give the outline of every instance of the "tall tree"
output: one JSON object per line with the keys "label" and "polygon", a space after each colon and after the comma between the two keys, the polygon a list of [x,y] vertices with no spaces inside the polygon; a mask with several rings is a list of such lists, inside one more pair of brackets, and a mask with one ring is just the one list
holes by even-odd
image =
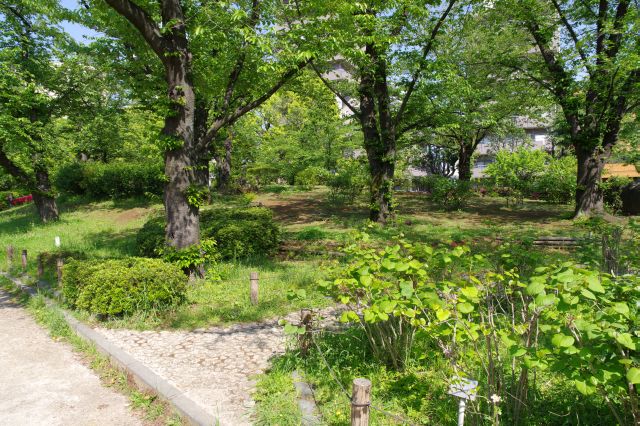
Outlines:
{"label": "tall tree", "polygon": [[577,157],[577,183],[575,216],[588,215],[603,211],[603,195],[600,185],[603,168],[617,142],[623,118],[639,104],[640,97],[640,9],[637,2],[632,0],[609,1],[605,0],[529,0],[496,2],[499,12],[510,17],[517,28],[524,28],[529,33],[538,54],[536,60],[530,55],[519,58],[521,71],[550,92],[562,110],[566,132]]}
{"label": "tall tree", "polygon": [[163,132],[165,143],[165,172],[167,179],[164,194],[164,202],[167,221],[166,235],[167,243],[179,249],[199,243],[199,214],[197,205],[188,203],[187,194],[194,188],[201,188],[207,183],[208,165],[212,155],[211,145],[221,129],[232,124],[245,114],[263,103],[306,65],[313,54],[302,45],[305,39],[301,28],[285,31],[276,24],[288,10],[275,0],[243,0],[228,2],[199,2],[187,0],[163,0],[155,2],[140,0],[92,0],[85,3],[102,24],[101,30],[126,42],[130,37],[127,29],[109,19],[100,6],[105,3],[128,21],[161,63],[168,101]]}
{"label": "tall tree", "polygon": [[472,13],[457,16],[446,25],[434,52],[438,59],[427,71],[424,79],[416,87],[416,107],[408,119],[414,129],[412,139],[423,134],[428,144],[457,150],[457,164],[459,179],[467,181],[471,180],[472,158],[480,142],[490,137],[504,137],[519,131],[514,117],[525,115],[531,118],[540,114],[539,109],[546,101],[538,89],[515,70],[497,66],[505,55],[513,55],[515,51],[525,52],[530,48],[528,39],[519,34],[493,30],[495,16],[483,7],[476,7]]}
{"label": "tall tree", "polygon": [[[445,2],[418,0],[392,1],[373,0],[362,2],[343,2],[332,4],[333,10],[326,12],[338,32],[336,58],[328,64],[334,66],[345,62],[349,75],[346,82],[335,84],[331,75],[333,71],[319,63],[317,70],[319,76],[353,114],[361,126],[370,170],[370,219],[384,224],[392,213],[393,178],[395,170],[397,139],[406,129],[405,113],[412,108],[411,98],[432,57],[434,44],[444,23],[456,4],[457,0],[449,0]],[[348,83],[351,78],[357,81],[355,91]]]}
{"label": "tall tree", "polygon": [[50,178],[50,170],[57,151],[53,134],[53,123],[56,117],[64,114],[74,93],[73,82],[66,73],[63,59],[68,56],[73,45],[67,36],[57,25],[62,16],[62,11],[55,0],[34,1],[28,0],[2,0],[0,6],[0,165],[31,192],[40,217],[43,222],[57,220],[59,215]]}

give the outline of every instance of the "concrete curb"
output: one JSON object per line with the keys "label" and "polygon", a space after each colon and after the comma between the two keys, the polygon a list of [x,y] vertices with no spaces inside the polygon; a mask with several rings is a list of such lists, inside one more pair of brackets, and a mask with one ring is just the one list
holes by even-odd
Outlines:
{"label": "concrete curb", "polygon": [[[171,404],[181,417],[191,425],[206,426],[219,424],[219,420],[205,411],[197,404],[186,396],[174,386],[124,351],[114,345],[103,336],[75,318],[67,311],[61,308],[54,302],[47,298],[47,305],[59,308],[69,326],[73,329],[78,336],[93,343],[99,352],[107,356],[115,367],[131,375],[137,385],[142,388],[157,393],[160,398]],[[32,296],[37,295],[37,290],[24,284],[20,279],[13,277],[6,273],[1,274],[10,280],[21,290]]]}

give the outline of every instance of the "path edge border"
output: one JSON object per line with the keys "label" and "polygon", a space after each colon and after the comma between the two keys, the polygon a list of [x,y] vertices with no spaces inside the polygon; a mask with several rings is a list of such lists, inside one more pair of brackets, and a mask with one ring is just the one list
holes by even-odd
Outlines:
{"label": "path edge border", "polygon": [[[181,417],[191,425],[199,426],[220,425],[220,420],[208,413],[169,382],[155,373],[149,368],[121,349],[116,346],[90,327],[78,320],[52,300],[46,299],[48,305],[59,309],[71,329],[81,338],[94,344],[98,351],[108,357],[114,367],[130,375],[139,387],[157,393],[160,398],[170,404]],[[18,278],[3,272],[0,274],[10,280],[22,291],[32,296],[38,295],[37,289],[26,285]]]}

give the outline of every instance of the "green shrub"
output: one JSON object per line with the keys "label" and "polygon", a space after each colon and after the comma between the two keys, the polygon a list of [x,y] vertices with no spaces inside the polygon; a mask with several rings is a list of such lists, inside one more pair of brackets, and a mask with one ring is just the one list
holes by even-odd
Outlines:
{"label": "green shrub", "polygon": [[86,194],[96,198],[123,198],[141,196],[148,194],[161,195],[163,190],[165,180],[162,165],[158,163],[119,163],[75,162],[61,167],[57,172],[54,180],[57,189],[64,193],[80,195]]}
{"label": "green shrub", "polygon": [[488,165],[485,171],[486,175],[493,180],[496,187],[503,189],[503,193],[508,199],[512,198],[521,203],[525,197],[531,194],[535,191],[535,186],[538,178],[545,173],[549,159],[549,155],[543,151],[522,147],[513,152],[506,150],[502,150],[497,153],[495,162]]}
{"label": "green shrub", "polygon": [[543,173],[540,174],[536,179],[533,186],[535,191],[539,193],[542,199],[551,203],[568,203],[574,200],[577,183],[576,180],[577,162],[575,156],[568,156],[559,158],[550,158]]}
{"label": "green shrub", "polygon": [[622,188],[628,185],[632,180],[626,177],[615,176],[601,182],[600,186],[603,192],[605,206],[613,213],[618,213],[622,211],[623,204],[621,196]]}
{"label": "green shrub", "polygon": [[365,189],[370,181],[366,164],[361,159],[355,159],[347,158],[338,160],[336,173],[328,179],[327,183],[330,188],[330,192],[329,196],[330,200],[338,202],[353,202]]}
{"label": "green shrub", "polygon": [[54,183],[57,190],[63,193],[71,195],[82,195],[86,193],[87,187],[84,178],[84,163],[74,162],[62,166],[55,172],[54,179]]}
{"label": "green shrub", "polygon": [[[218,254],[225,259],[233,259],[251,256],[272,255],[276,250],[280,241],[280,231],[273,219],[272,212],[268,208],[251,207],[249,208],[221,208],[204,211],[200,216],[201,235],[203,239],[212,238],[216,241]],[[160,250],[164,245],[164,218],[158,217],[149,220],[138,233],[137,237],[138,253],[143,256],[153,257],[158,256]]]}
{"label": "green shrub", "polygon": [[296,186],[304,188],[308,188],[325,183],[329,177],[328,171],[322,167],[316,166],[311,166],[299,172],[295,175],[294,182]]}
{"label": "green shrub", "polygon": [[129,258],[116,260],[98,261],[71,261],[64,267],[63,280],[63,293],[66,303],[73,308],[101,315],[115,316],[131,314],[135,312],[145,312],[165,310],[176,306],[185,301],[187,276],[176,266],[158,259]]}
{"label": "green shrub", "polygon": [[470,193],[470,182],[438,176],[434,176],[431,184],[430,199],[437,204],[446,210],[456,210],[461,208],[465,205]]}

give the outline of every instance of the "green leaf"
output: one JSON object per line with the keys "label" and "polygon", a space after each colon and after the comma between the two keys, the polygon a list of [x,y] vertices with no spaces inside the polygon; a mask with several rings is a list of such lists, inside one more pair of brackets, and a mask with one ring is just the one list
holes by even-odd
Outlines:
{"label": "green leaf", "polygon": [[623,302],[617,302],[613,304],[612,308],[617,312],[628,318],[629,316],[629,308],[627,304]]}
{"label": "green leaf", "polygon": [[578,391],[584,395],[589,395],[593,394],[595,390],[594,386],[590,385],[585,381],[578,380],[574,380],[575,385]]}
{"label": "green leaf", "polygon": [[386,313],[390,313],[394,310],[397,305],[397,301],[395,301],[386,300],[379,303],[379,306],[382,311]]}
{"label": "green leaf", "polygon": [[474,306],[469,303],[465,303],[458,303],[457,306],[458,311],[459,311],[464,314],[467,314],[473,311],[474,310]]}
{"label": "green leaf", "polygon": [[401,282],[399,286],[401,290],[401,295],[406,298],[410,298],[413,294],[414,293],[413,284],[409,282]]}
{"label": "green leaf", "polygon": [[477,298],[479,293],[477,288],[473,287],[465,287],[460,289],[460,292],[467,298],[473,300]]}
{"label": "green leaf", "polygon": [[359,281],[363,286],[367,287],[371,285],[372,281],[371,275],[362,275],[361,277],[360,275]]}
{"label": "green leaf", "polygon": [[582,289],[581,292],[582,295],[587,298],[592,300],[596,300],[596,298],[594,294],[590,291],[586,289]]}
{"label": "green leaf", "polygon": [[544,282],[538,281],[533,281],[532,283],[527,286],[526,291],[528,295],[534,296],[539,294],[544,291]]}
{"label": "green leaf", "polygon": [[605,289],[604,288],[601,284],[598,277],[594,275],[592,275],[587,278],[588,288],[592,291],[598,293],[605,293]]}
{"label": "green leaf", "polygon": [[627,372],[626,376],[627,380],[630,384],[640,384],[640,368],[637,368],[633,367],[635,368],[630,368]]}
{"label": "green leaf", "polygon": [[437,309],[436,312],[436,316],[439,321],[445,321],[451,316],[451,312],[448,310]]}
{"label": "green leaf", "polygon": [[636,346],[634,342],[630,333],[622,333],[616,336],[616,341],[622,345],[630,349],[635,350]]}
{"label": "green leaf", "polygon": [[558,333],[553,336],[552,340],[552,344],[557,347],[561,348],[564,347],[568,347],[572,346],[575,340],[572,336],[570,336],[560,333]]}

